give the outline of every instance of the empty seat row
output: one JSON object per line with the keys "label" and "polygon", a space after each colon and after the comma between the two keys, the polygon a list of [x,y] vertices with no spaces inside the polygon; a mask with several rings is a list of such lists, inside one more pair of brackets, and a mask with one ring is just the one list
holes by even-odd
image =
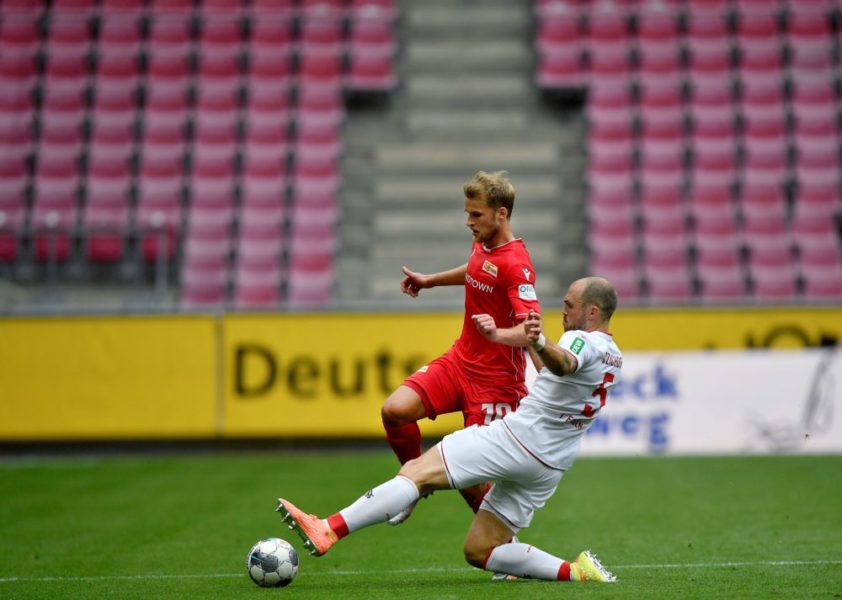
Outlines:
{"label": "empty seat row", "polygon": [[832,69],[836,45],[833,35],[838,14],[836,7],[820,3],[749,3],[732,14],[726,10],[730,2],[719,8],[695,2],[672,6],[658,2],[641,3],[626,14],[621,3],[610,2],[581,5],[565,2],[551,3],[538,12],[538,26],[535,43],[539,58],[536,75],[538,85],[547,89],[589,85],[592,81],[617,80],[630,77],[656,80],[686,69],[701,79],[711,75],[713,82],[722,84],[726,80],[720,75],[734,67],[761,76],[782,68],[816,72]]}
{"label": "empty seat row", "polygon": [[[838,7],[833,3],[696,2],[547,2],[536,4],[538,24],[535,45],[540,58],[535,79],[544,89],[585,87],[589,164],[587,169],[590,270],[613,278],[628,301],[657,303],[839,302],[842,298],[842,209],[839,174],[840,124],[837,42]],[[559,69],[554,79],[541,70],[554,63]]]}
{"label": "empty seat row", "polygon": [[334,259],[337,249],[339,168],[345,91],[389,90],[395,85],[390,63],[395,49],[392,27],[395,3],[383,0],[338,2],[157,2],[56,0],[47,8],[7,0],[0,11],[0,262],[120,264],[130,261],[171,264],[183,306],[277,307],[279,302],[298,304],[329,302],[335,287]]}

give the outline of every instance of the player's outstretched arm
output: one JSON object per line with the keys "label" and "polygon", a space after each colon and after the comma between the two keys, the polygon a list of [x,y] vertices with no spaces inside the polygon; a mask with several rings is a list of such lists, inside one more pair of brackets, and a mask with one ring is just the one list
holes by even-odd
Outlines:
{"label": "player's outstretched arm", "polygon": [[412,297],[417,297],[421,289],[426,289],[441,286],[464,285],[467,263],[450,270],[428,275],[412,271],[405,266],[401,268],[405,278],[401,282],[401,291],[406,294]]}
{"label": "player's outstretched arm", "polygon": [[576,358],[571,354],[546,338],[543,334],[541,316],[531,310],[523,324],[526,336],[532,349],[536,351],[543,364],[553,373],[558,376],[564,376],[575,372],[578,365]]}
{"label": "player's outstretched arm", "polygon": [[496,324],[491,316],[486,314],[472,315],[472,319],[479,332],[488,340],[511,346],[526,348],[536,370],[540,372],[544,365],[539,355],[532,347],[530,342],[527,338],[525,328],[522,322],[512,328],[506,329],[497,329]]}
{"label": "player's outstretched arm", "polygon": [[493,317],[487,314],[474,314],[472,319],[478,331],[488,340],[510,346],[521,347],[527,347],[530,343],[527,337],[523,325],[517,325],[511,328],[499,329],[494,321]]}

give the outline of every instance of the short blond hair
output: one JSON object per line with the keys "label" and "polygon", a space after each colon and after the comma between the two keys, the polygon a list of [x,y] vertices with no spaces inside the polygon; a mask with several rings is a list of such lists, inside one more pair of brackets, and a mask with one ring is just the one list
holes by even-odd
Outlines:
{"label": "short blond hair", "polygon": [[491,208],[505,207],[510,218],[512,214],[516,191],[514,187],[506,176],[507,172],[502,170],[490,173],[479,171],[468,181],[464,184],[463,189],[465,197],[472,200],[483,200]]}

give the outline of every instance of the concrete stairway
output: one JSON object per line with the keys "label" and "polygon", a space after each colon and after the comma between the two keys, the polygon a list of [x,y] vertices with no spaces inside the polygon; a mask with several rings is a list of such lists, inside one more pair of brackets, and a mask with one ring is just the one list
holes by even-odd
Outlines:
{"label": "concrete stairway", "polygon": [[[532,2],[505,0],[460,1],[403,2],[399,28],[402,50],[397,62],[402,84],[383,110],[352,110],[346,133],[343,250],[340,260],[339,299],[348,303],[394,302],[400,298],[401,264],[426,273],[455,267],[467,259],[471,237],[465,225],[462,185],[476,170],[507,170],[518,192],[512,219],[514,234],[525,239],[538,274],[538,289],[541,300],[556,300],[568,281],[584,273],[583,156],[583,124],[580,114],[560,111],[545,103],[533,85]],[[458,306],[462,298],[461,287],[433,291],[436,302]]]}

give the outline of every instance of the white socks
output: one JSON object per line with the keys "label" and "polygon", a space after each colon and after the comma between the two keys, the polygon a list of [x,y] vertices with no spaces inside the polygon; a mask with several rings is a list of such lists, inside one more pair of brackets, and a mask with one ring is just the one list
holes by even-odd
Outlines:
{"label": "white socks", "polygon": [[400,475],[374,488],[339,513],[345,521],[350,532],[378,523],[386,521],[406,508],[420,497],[418,489],[410,479]]}
{"label": "white socks", "polygon": [[495,547],[490,554],[485,566],[485,570],[504,573],[520,577],[556,581],[559,577],[561,568],[565,561],[533,546],[523,543],[507,543]]}

